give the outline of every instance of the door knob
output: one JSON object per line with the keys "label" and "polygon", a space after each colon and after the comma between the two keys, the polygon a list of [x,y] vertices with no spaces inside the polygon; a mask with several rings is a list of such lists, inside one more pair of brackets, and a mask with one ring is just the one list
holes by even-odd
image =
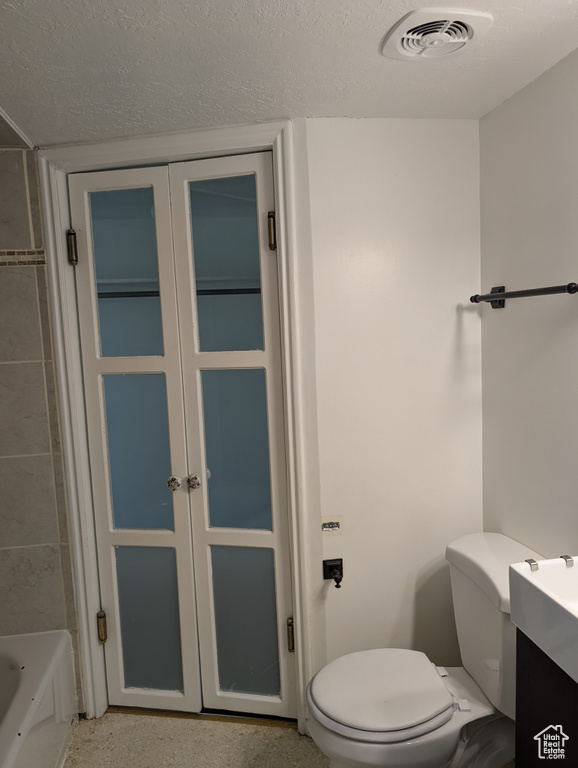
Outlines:
{"label": "door knob", "polygon": [[168,488],[173,492],[179,489],[182,485],[182,480],[178,477],[173,475],[168,478],[167,483]]}
{"label": "door knob", "polygon": [[194,490],[201,486],[201,478],[196,474],[189,474],[186,479],[189,489]]}

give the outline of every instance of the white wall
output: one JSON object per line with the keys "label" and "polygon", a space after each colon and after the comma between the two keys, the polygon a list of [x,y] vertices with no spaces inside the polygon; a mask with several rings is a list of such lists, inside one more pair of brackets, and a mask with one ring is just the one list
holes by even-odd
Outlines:
{"label": "white wall", "polygon": [[[548,556],[578,552],[578,520],[576,493],[578,450],[578,296],[553,296],[507,301],[504,311],[483,307],[484,520],[486,529],[504,532]],[[485,291],[502,284],[511,290],[578,282],[578,100],[575,93],[578,80],[578,50],[481,120],[482,285]]]}
{"label": "white wall", "polygon": [[458,663],[447,566],[444,561],[445,544],[464,533],[481,530],[481,390],[479,313],[467,301],[479,286],[479,218],[478,125],[476,121],[353,119],[306,120],[312,231],[321,495],[320,516],[342,515],[343,535],[324,535],[324,557],[343,557],[345,575],[342,590],[320,581],[317,601],[327,601],[327,659],[352,651],[383,645],[424,649],[436,663]]}

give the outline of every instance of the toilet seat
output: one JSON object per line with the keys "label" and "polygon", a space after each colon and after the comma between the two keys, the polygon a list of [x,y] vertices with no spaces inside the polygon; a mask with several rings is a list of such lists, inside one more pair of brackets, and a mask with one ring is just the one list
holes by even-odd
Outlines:
{"label": "toilet seat", "polygon": [[317,673],[308,687],[308,702],[313,715],[329,730],[355,740],[382,743],[391,743],[416,738],[440,727],[452,718],[454,711],[454,698],[425,654],[405,649],[384,648],[349,654],[333,661]]}

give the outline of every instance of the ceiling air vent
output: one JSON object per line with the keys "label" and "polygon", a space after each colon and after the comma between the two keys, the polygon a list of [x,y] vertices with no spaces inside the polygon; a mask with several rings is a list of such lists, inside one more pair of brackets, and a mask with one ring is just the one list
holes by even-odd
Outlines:
{"label": "ceiling air vent", "polygon": [[437,58],[446,58],[471,49],[484,37],[492,23],[493,17],[486,13],[461,9],[439,8],[430,8],[410,12],[397,23],[387,34],[382,44],[381,52],[384,56],[395,59],[419,61]]}

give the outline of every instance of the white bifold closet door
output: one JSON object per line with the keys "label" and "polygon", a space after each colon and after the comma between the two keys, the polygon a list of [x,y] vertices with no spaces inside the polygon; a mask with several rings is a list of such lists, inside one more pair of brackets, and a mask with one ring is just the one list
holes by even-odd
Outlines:
{"label": "white bifold closet door", "polygon": [[107,614],[108,632],[105,652],[110,704],[199,712],[203,708],[293,717],[295,713],[293,657],[287,646],[287,622],[292,614],[276,256],[268,247],[267,212],[274,209],[271,154],[262,153],[159,167],[80,174],[70,177],[71,220],[77,233],[79,257],[76,274],[102,605]]}

